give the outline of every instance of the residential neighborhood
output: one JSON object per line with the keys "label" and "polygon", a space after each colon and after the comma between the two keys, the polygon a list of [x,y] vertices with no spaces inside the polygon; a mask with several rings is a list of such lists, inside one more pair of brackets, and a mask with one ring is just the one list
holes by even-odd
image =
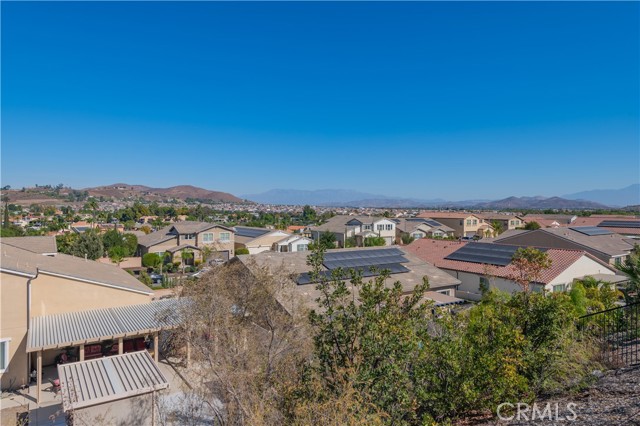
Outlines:
{"label": "residential neighborhood", "polygon": [[84,1],[1,1],[2,68],[0,170],[0,426],[618,426],[640,423],[640,1],[597,2],[189,1]]}

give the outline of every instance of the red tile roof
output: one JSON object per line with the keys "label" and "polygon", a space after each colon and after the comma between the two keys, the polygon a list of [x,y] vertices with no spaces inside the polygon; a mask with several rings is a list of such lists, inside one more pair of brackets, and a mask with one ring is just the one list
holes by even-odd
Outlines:
{"label": "red tile roof", "polygon": [[[406,250],[439,268],[473,273],[482,275],[487,274],[497,277],[506,278],[515,274],[515,267],[511,264],[504,266],[488,265],[469,262],[445,259],[449,255],[465,245],[465,242],[425,239],[419,239],[406,246]],[[551,282],[570,266],[583,256],[587,256],[593,260],[598,261],[584,251],[560,249],[547,249],[547,253],[551,262],[551,267],[543,271],[539,280],[540,283],[546,284]]]}

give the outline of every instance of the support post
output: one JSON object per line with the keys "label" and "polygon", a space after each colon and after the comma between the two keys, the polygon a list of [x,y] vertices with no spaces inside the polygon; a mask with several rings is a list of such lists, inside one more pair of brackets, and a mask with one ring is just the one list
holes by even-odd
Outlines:
{"label": "support post", "polygon": [[186,366],[189,367],[190,360],[191,356],[191,349],[190,338],[188,338],[186,344]]}
{"label": "support post", "polygon": [[86,345],[82,344],[79,349],[79,361],[84,361],[85,359],[85,346]]}
{"label": "support post", "polygon": [[154,344],[154,360],[157,364],[158,363],[159,357],[159,351],[158,336],[158,332],[155,332],[153,336]]}
{"label": "support post", "polygon": [[42,352],[41,350],[37,352],[37,376],[36,397],[36,401],[39,406],[41,399],[42,376]]}
{"label": "support post", "polygon": [[121,336],[118,340],[118,354],[121,355],[123,354],[123,347],[124,349],[123,339]]}

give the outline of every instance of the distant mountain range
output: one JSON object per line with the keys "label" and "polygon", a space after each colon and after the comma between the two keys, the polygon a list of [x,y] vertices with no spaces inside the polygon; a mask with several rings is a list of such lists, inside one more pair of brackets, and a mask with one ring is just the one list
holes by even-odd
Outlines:
{"label": "distant mountain range", "polygon": [[633,184],[627,187],[619,189],[608,189],[590,190],[562,196],[563,198],[573,200],[585,200],[597,202],[609,206],[621,207],[631,205],[636,205],[640,204],[640,184]]}
{"label": "distant mountain range", "polygon": [[[232,202],[239,203],[245,200],[265,204],[296,205],[308,205],[335,207],[426,208],[449,208],[504,209],[598,209],[610,207],[636,206],[640,204],[640,184],[634,184],[622,189],[585,191],[560,197],[510,197],[500,200],[477,200],[449,201],[442,199],[421,199],[392,197],[351,190],[326,189],[318,190],[305,190],[275,189],[260,194],[244,195],[240,197],[224,192],[205,189],[189,185],[182,185],[165,188],[155,188],[142,185],[134,185],[123,183],[81,189],[88,192],[90,196],[111,198],[120,200],[141,198],[150,202],[176,199],[209,200],[215,202]],[[13,190],[3,191],[13,202],[54,204],[71,192],[72,188],[62,188],[57,194],[53,194],[50,187],[36,187],[23,191]],[[630,209],[635,211],[638,207]]]}
{"label": "distant mountain range", "polygon": [[357,207],[379,206],[382,207],[394,205],[398,207],[407,206],[413,206],[417,203],[430,203],[435,204],[447,202],[443,199],[425,200],[405,199],[390,197],[382,195],[366,193],[353,190],[327,189],[314,190],[275,189],[259,194],[242,195],[242,198],[260,203],[271,204],[294,205],[341,206],[347,205]]}
{"label": "distant mountain range", "polygon": [[300,205],[366,207],[393,208],[425,207],[460,208],[465,207],[483,209],[598,209],[611,206],[618,207],[640,203],[640,184],[635,184],[628,187],[616,190],[601,190],[589,191],[558,197],[517,197],[513,196],[500,200],[475,200],[449,201],[442,199],[425,199],[399,198],[348,190],[325,189],[313,190],[274,189],[260,194],[244,195],[243,198],[260,203],[271,204]]}

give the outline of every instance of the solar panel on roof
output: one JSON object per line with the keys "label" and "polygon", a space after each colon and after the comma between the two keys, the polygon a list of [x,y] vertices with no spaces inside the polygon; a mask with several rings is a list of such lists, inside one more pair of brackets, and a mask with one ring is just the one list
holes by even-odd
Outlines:
{"label": "solar panel on roof", "polygon": [[389,248],[387,249],[357,250],[337,251],[325,253],[324,258],[325,261],[341,260],[350,259],[366,258],[373,257],[395,255],[404,255],[404,252],[398,249],[394,248]]}
{"label": "solar panel on roof", "polygon": [[[385,264],[372,266],[364,266],[342,270],[342,274],[337,278],[347,280],[351,278],[352,271],[358,271],[364,278],[380,275],[382,271],[387,271],[391,274],[393,274],[409,272],[410,270],[404,266],[398,263],[393,263],[389,264]],[[337,272],[334,270],[332,271],[320,271],[315,281],[309,273],[303,273],[298,276],[297,283],[299,285],[303,285],[315,283],[322,279],[332,279]]]}
{"label": "solar panel on roof", "polygon": [[505,266],[510,263],[514,254],[519,247],[485,243],[469,243],[447,256],[445,259],[452,260],[456,260],[476,263],[491,264],[501,266]]}
{"label": "solar panel on roof", "polygon": [[608,235],[613,234],[613,232],[609,230],[602,228],[590,226],[586,226],[582,227],[570,227],[570,229],[581,233],[590,236],[604,235]]}
{"label": "solar panel on roof", "polygon": [[433,227],[439,227],[443,225],[433,220],[427,220],[429,221],[425,221],[425,223]]}
{"label": "solar panel on roof", "polygon": [[405,257],[398,255],[392,255],[388,256],[382,256],[363,258],[359,258],[324,261],[324,266],[329,269],[344,268],[354,268],[368,266],[375,266],[383,264],[405,263],[409,261]]}
{"label": "solar panel on roof", "polygon": [[270,232],[270,230],[266,229],[256,229],[241,227],[236,227],[235,230],[237,231],[235,232],[236,236],[238,236],[252,238],[256,238]]}
{"label": "solar panel on roof", "polygon": [[600,222],[598,226],[601,227],[610,227],[635,228],[640,228],[640,221],[632,221],[612,220],[607,220]]}

